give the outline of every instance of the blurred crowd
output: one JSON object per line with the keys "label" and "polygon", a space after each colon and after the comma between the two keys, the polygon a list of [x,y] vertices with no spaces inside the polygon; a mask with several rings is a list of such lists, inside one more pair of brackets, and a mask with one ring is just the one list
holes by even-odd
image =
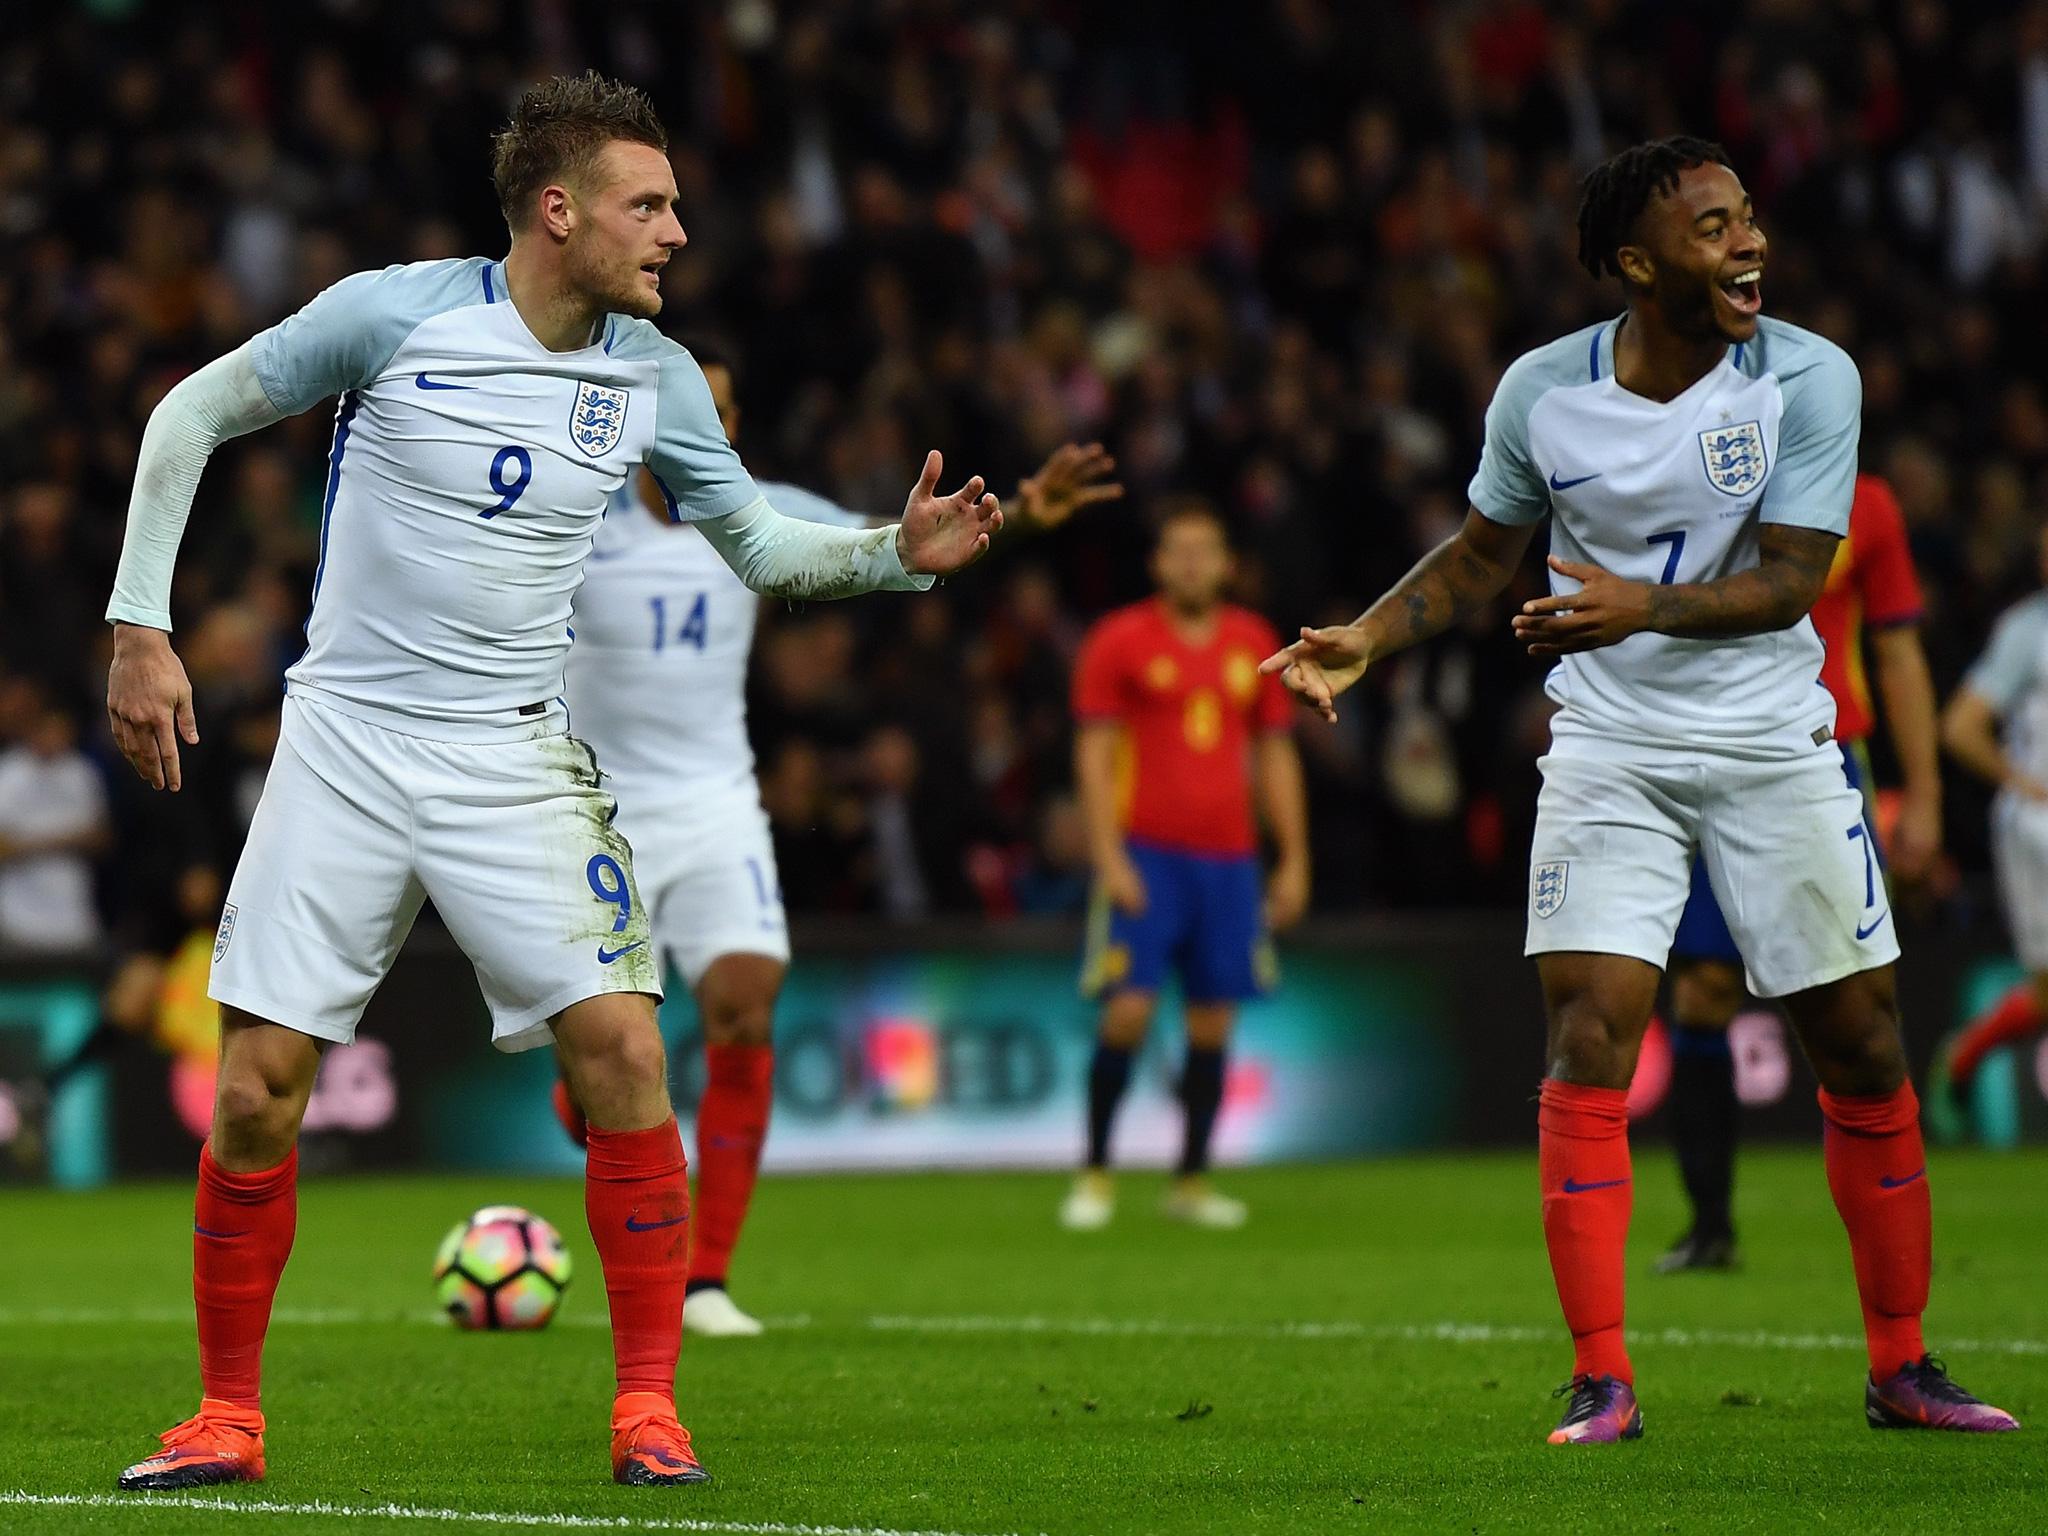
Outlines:
{"label": "blurred crowd", "polygon": [[[2032,538],[2048,501],[2048,5],[1931,0],[1282,0],[1226,5],[1194,0],[303,0],[296,4],[54,0],[0,41],[0,943],[162,945],[212,917],[275,740],[281,674],[301,649],[331,419],[318,411],[220,451],[192,516],[173,607],[203,730],[178,798],[149,794],[118,761],[104,730],[105,604],[142,424],[170,384],[355,269],[506,247],[487,172],[487,138],[525,81],[590,65],[644,85],[669,123],[689,249],[668,269],[666,325],[716,335],[738,364],[751,467],[878,513],[898,508],[927,446],[1005,490],[1063,440],[1105,442],[1131,495],[1042,537],[1020,536],[939,594],[770,613],[750,684],[756,741],[792,909],[885,914],[1074,912],[1086,886],[1069,766],[1068,665],[1087,622],[1144,591],[1149,512],[1166,494],[1196,493],[1223,510],[1241,553],[1241,596],[1281,626],[1348,617],[1458,521],[1491,387],[1516,352],[1619,309],[1574,263],[1576,183],[1590,163],[1635,138],[1689,130],[1727,144],[1774,239],[1765,305],[1848,346],[1866,383],[1864,463],[1896,484],[1929,594],[1927,641],[1944,689],[1974,654],[1999,606],[2037,584]],[[1505,621],[1517,590],[1452,638],[1376,671],[1338,728],[1305,728],[1320,910],[1517,903],[1546,707]],[[1981,861],[1980,801],[1952,796],[1949,834],[1965,869]]]}

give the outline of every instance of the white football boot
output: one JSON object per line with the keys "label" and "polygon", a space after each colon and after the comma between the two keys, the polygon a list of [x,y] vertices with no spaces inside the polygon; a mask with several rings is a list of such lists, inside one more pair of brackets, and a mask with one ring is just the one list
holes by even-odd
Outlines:
{"label": "white football boot", "polygon": [[1202,1177],[1184,1177],[1176,1179],[1162,1205],[1162,1212],[1168,1219],[1210,1229],[1235,1229],[1243,1226],[1248,1218],[1248,1208],[1244,1203],[1217,1192]]}
{"label": "white football boot", "polygon": [[1114,1187],[1109,1175],[1102,1170],[1087,1170],[1080,1174],[1060,1207],[1059,1218],[1061,1226],[1071,1231],[1092,1231],[1106,1227],[1114,1216],[1115,1204]]}
{"label": "white football boot", "polygon": [[685,1301],[683,1317],[685,1331],[707,1337],[753,1337],[764,1333],[764,1324],[740,1310],[723,1287],[707,1287],[690,1294]]}

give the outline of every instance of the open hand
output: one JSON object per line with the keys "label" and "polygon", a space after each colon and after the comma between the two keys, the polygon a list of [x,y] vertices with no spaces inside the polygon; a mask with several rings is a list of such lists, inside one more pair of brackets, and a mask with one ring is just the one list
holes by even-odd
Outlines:
{"label": "open hand", "polygon": [[1554,555],[1546,561],[1552,571],[1582,583],[1578,591],[1532,600],[1513,619],[1514,633],[1532,656],[1550,657],[1607,647],[1649,627],[1649,585],[1621,578],[1594,566],[1570,562]]}
{"label": "open hand", "polygon": [[898,555],[908,574],[948,575],[965,567],[987,551],[991,535],[1002,527],[1003,517],[997,497],[985,493],[985,480],[976,475],[952,495],[942,497],[935,493],[944,462],[938,450],[929,452],[920,478],[909,497],[897,537]]}
{"label": "open hand", "polygon": [[155,788],[177,791],[182,787],[178,741],[195,746],[199,740],[191,688],[186,672],[163,631],[121,623],[116,628],[107,704],[112,733],[118,747],[140,776]]}
{"label": "open hand", "polygon": [[1126,490],[1120,482],[1108,478],[1115,470],[1115,460],[1099,442],[1083,445],[1068,443],[1056,448],[1035,473],[1020,482],[1017,511],[1028,525],[1041,529],[1057,528],[1087,506],[1122,498]]}
{"label": "open hand", "polygon": [[1370,641],[1362,627],[1356,624],[1321,628],[1301,627],[1300,639],[1265,659],[1258,670],[1263,674],[1279,673],[1284,685],[1321,714],[1326,721],[1336,721],[1335,698],[1361,678],[1371,659]]}

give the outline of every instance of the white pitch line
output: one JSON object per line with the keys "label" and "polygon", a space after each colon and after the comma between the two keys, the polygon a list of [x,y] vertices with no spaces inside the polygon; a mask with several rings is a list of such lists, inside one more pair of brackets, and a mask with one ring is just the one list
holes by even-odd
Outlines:
{"label": "white pitch line", "polygon": [[0,1506],[67,1508],[121,1509],[137,1515],[155,1509],[202,1510],[219,1514],[370,1518],[406,1521],[450,1522],[558,1529],[717,1533],[721,1536],[963,1536],[957,1532],[900,1530],[896,1528],[678,1518],[647,1518],[453,1509],[395,1503],[345,1505],[323,1500],[296,1502],[205,1497],[188,1494],[78,1495],[42,1495],[19,1490],[0,1490]]}
{"label": "white pitch line", "polygon": [[[1107,1319],[1043,1317],[947,1317],[877,1316],[866,1319],[866,1327],[887,1332],[1056,1334],[1098,1337],[1244,1338],[1429,1342],[1460,1344],[1554,1342],[1563,1335],[1562,1325],[1544,1327],[1446,1321],[1417,1324],[1372,1324],[1353,1322],[1212,1323],[1165,1319]],[[1780,1351],[1860,1351],[1866,1347],[1863,1337],[1843,1334],[1665,1328],[1630,1331],[1630,1344],[1648,1343],[1683,1348],[1749,1348]],[[2019,1355],[2048,1355],[2048,1341],[2021,1338],[1998,1340],[1947,1340],[1943,1346],[1956,1351]]]}
{"label": "white pitch line", "polygon": [[[883,1333],[1053,1335],[1091,1337],[1421,1342],[1463,1345],[1555,1342],[1561,1327],[1448,1321],[1375,1324],[1353,1321],[1208,1322],[1192,1320],[1027,1316],[947,1316],[877,1315],[838,1322],[803,1314],[764,1319],[772,1331],[859,1329]],[[1858,1351],[1866,1347],[1862,1336],[1839,1333],[1664,1328],[1631,1330],[1629,1342],[1680,1348],[1730,1348],[1788,1352]],[[0,1326],[51,1326],[190,1325],[190,1308],[85,1309],[0,1309]],[[365,1310],[280,1308],[271,1317],[275,1326],[356,1326],[393,1323],[446,1328],[446,1318],[438,1311],[380,1312]],[[1943,1348],[1957,1352],[2048,1357],[2048,1339],[1944,1339]],[[609,1319],[599,1312],[563,1318],[557,1326],[594,1329],[609,1328]]]}

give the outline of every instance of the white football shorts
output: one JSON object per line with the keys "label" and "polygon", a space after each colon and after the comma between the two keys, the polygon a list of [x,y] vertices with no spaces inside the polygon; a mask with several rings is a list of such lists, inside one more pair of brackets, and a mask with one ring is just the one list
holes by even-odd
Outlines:
{"label": "white football shorts", "polygon": [[2007,792],[1995,801],[1992,818],[1992,855],[2002,901],[2018,959],[2030,973],[2048,972],[2048,808]]}
{"label": "white football shorts", "polygon": [[1573,742],[1568,753],[1554,750],[1539,761],[1544,779],[1533,840],[1526,953],[1583,952],[1628,955],[1663,968],[1689,892],[1691,863],[1697,849],[1744,960],[1752,992],[1765,998],[1789,995],[1894,961],[1900,954],[1881,867],[1861,794],[1849,785],[1838,747],[1830,741],[1797,758],[1762,761]]}
{"label": "white football shorts", "polygon": [[666,954],[693,990],[715,959],[727,954],[761,955],[787,963],[791,955],[788,930],[768,819],[755,791],[692,804],[687,813],[668,814],[639,805],[629,786],[621,791],[621,823],[634,849],[639,887],[645,892],[657,947]]}
{"label": "white football shorts", "polygon": [[279,744],[228,895],[216,943],[209,995],[221,1003],[323,1040],[347,1042],[428,897],[470,960],[493,1018],[493,1044],[510,1052],[550,1043],[547,1020],[578,1000],[615,991],[660,995],[659,965],[634,881],[631,852],[587,746],[564,733],[482,744],[429,740],[365,721],[294,693],[285,699]]}

